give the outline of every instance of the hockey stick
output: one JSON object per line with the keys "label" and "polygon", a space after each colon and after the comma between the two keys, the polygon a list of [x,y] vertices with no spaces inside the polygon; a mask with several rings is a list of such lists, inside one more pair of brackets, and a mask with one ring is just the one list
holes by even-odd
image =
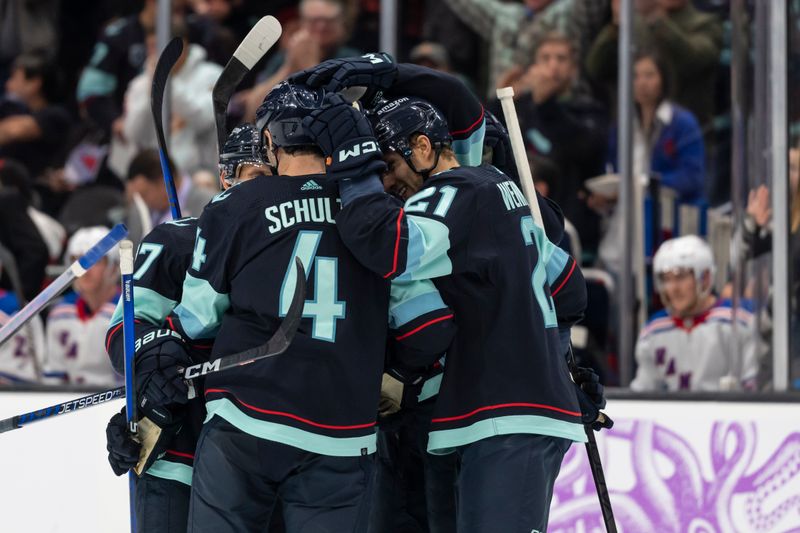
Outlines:
{"label": "hockey stick", "polygon": [[[125,239],[120,244],[120,269],[122,289],[124,356],[125,395],[126,403],[126,419],[130,433],[136,435],[138,431],[137,425],[135,387],[134,376],[134,359],[135,355],[134,336],[133,247],[132,241]],[[135,533],[137,520],[135,503],[136,485],[136,474],[132,471],[128,471],[129,483],[129,507],[131,527],[131,533]],[[162,157],[162,165],[165,158]]]}
{"label": "hockey stick", "polygon": [[[190,379],[236,367],[244,366],[259,360],[279,355],[286,351],[290,345],[299,326],[305,301],[306,291],[306,279],[304,267],[300,259],[296,257],[297,281],[290,306],[285,318],[267,343],[238,353],[220,357],[212,361],[189,366],[183,372],[184,379]],[[101,404],[122,397],[125,393],[125,387],[118,387],[27,413],[0,420],[0,433],[19,428],[31,423]]]}
{"label": "hockey stick", "polygon": [[124,224],[118,224],[85,254],[75,262],[22,309],[14,315],[0,330],[0,346],[58,295],[76,278],[82,276],[116,244],[127,235],[128,231]]}
{"label": "hockey stick", "polygon": [[181,218],[181,212],[174,181],[172,174],[163,125],[163,100],[170,71],[178,60],[183,51],[183,39],[177,36],[169,42],[162,52],[158,60],[153,77],[151,95],[151,111],[154,119],[157,136],[161,166],[173,221]]}
{"label": "hockey stick", "polygon": [[[17,298],[19,307],[22,308],[28,303],[25,296],[16,260],[11,251],[0,243],[0,265],[4,265],[4,267],[7,272],[13,291]],[[41,380],[42,375],[42,371],[36,348],[35,333],[29,322],[25,327],[29,337],[29,341],[32,358],[32,363],[37,382]]]}
{"label": "hockey stick", "polygon": [[212,91],[212,96],[219,150],[221,154],[227,135],[226,118],[228,103],[235,90],[247,74],[255,65],[280,38],[282,31],[280,23],[273,16],[265,16],[258,21],[241,43],[222,71]]}
{"label": "hockey stick", "polygon": [[[527,159],[517,114],[513,100],[514,92],[511,87],[497,89],[497,95],[500,100],[510,138],[512,148],[524,195],[528,201],[535,224],[544,231],[544,226],[530,169]],[[599,452],[593,430],[590,425],[583,425],[587,437],[586,450],[596,489],[606,529],[610,533],[616,533],[617,531]],[[577,367],[570,345],[570,370],[573,374]],[[608,418],[604,413],[600,412],[598,418],[599,422],[604,423]]]}

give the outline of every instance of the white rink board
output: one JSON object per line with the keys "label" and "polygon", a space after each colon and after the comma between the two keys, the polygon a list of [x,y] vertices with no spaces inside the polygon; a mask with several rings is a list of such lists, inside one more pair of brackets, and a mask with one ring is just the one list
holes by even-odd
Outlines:
{"label": "white rink board", "polygon": [[[636,531],[635,516],[643,511],[658,523],[657,531],[754,531],[783,532],[800,530],[800,502],[781,513],[774,510],[800,493],[800,474],[788,457],[800,457],[800,405],[787,403],[656,402],[613,400],[607,410],[617,422],[613,432],[597,436],[621,532]],[[104,533],[129,531],[127,477],[115,477],[106,461],[105,430],[108,419],[124,405],[120,400],[29,425],[0,435],[0,533]],[[564,462],[554,498],[549,530],[555,533],[603,531],[582,445],[572,447]],[[0,419],[77,398],[86,394],[0,393]],[[683,494],[668,494],[676,471],[695,484],[706,505],[697,516],[688,513]],[[749,498],[760,495],[765,489],[770,492],[763,498],[762,529],[755,528],[746,513]],[[770,464],[787,463],[780,486],[758,474]],[[651,496],[658,494],[664,503],[650,507]],[[678,505],[659,519],[655,514],[672,506]],[[735,450],[738,439],[740,451]]]}

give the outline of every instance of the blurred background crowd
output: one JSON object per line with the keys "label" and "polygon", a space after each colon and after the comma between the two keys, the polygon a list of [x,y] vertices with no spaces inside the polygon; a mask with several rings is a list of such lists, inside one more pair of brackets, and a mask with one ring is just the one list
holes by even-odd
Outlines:
{"label": "blurred background crowd", "polygon": [[[5,92],[0,100],[0,322],[10,315],[115,222],[126,222],[135,240],[169,217],[150,107],[150,88],[158,52],[155,33],[157,0],[0,0],[0,81]],[[663,308],[652,269],[659,244],[675,236],[700,235],[713,250],[710,289],[716,299],[732,299],[734,346],[696,346],[724,359],[731,350],[746,350],[757,368],[746,388],[769,391],[771,383],[769,254],[771,243],[770,178],[736,155],[733,122],[736,75],[745,81],[745,114],[752,114],[758,62],[755,1],[732,0],[742,15],[736,18],[730,0],[635,0],[633,82],[634,263],[637,334],[647,335],[649,317]],[[569,241],[563,244],[580,260],[590,290],[587,317],[572,335],[577,352],[611,385],[628,385],[618,351],[622,216],[616,208],[620,189],[617,175],[619,0],[405,0],[397,3],[396,59],[450,72],[464,81],[494,114],[502,117],[494,89],[513,85],[520,123],[537,189],[559,203],[566,217]],[[184,215],[197,215],[219,187],[211,90],[226,61],[255,22],[267,13],[276,16],[285,28],[279,44],[255,67],[230,103],[229,124],[251,119],[269,89],[292,73],[326,60],[380,49],[380,0],[172,0],[172,33],[189,43],[171,76],[169,136],[178,193]],[[67,296],[0,350],[0,383],[112,385],[116,379],[105,361],[102,333],[118,296],[117,261],[110,255]],[[800,257],[800,172],[800,132],[790,128],[790,245],[792,257]],[[796,47],[800,7],[790,7],[789,94],[800,87],[800,47]],[[731,61],[736,31],[749,51],[744,73],[732,72]],[[690,382],[668,381],[639,388],[699,390]],[[800,356],[791,355],[790,386],[800,389]],[[98,363],[77,362],[78,355]]]}

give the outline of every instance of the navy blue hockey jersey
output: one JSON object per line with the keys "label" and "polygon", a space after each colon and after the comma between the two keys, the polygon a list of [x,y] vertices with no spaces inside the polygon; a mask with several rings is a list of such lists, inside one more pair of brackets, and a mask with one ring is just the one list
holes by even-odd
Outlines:
{"label": "navy blue hockey jersey", "polygon": [[444,376],[432,423],[428,449],[433,453],[446,453],[456,447],[498,434],[535,433],[585,441],[578,402],[558,338],[558,321],[552,295],[570,291],[557,315],[580,317],[585,306],[585,285],[573,259],[547,239],[543,230],[535,225],[522,192],[509,178],[489,165],[475,168],[459,167],[430,177],[421,191],[407,201],[403,209],[395,207],[388,195],[373,193],[356,196],[337,214],[336,224],[346,245],[367,267],[390,280],[432,279],[447,304],[454,310],[459,325],[455,340],[448,352]]}
{"label": "navy blue hockey jersey", "polygon": [[[238,185],[217,196],[200,217],[193,259],[185,277],[181,303],[176,310],[185,332],[193,339],[214,339],[214,356],[236,353],[265,343],[287,313],[296,282],[295,256],[304,263],[307,279],[307,294],[301,324],[290,348],[282,355],[207,376],[205,392],[209,416],[221,416],[245,433],[324,455],[355,456],[375,451],[375,426],[387,331],[410,338],[422,331],[452,332],[452,319],[442,312],[447,308],[431,283],[399,282],[390,299],[390,283],[362,266],[342,243],[333,220],[340,208],[337,185],[324,175],[301,176],[262,176]],[[422,350],[406,351],[411,365],[430,365],[435,358]]]}
{"label": "navy blue hockey jersey", "polygon": [[[134,266],[134,299],[135,339],[157,327],[166,327],[179,330],[171,313],[181,298],[184,275],[192,259],[198,219],[189,217],[158,225],[143,239],[138,248]],[[192,467],[197,438],[205,416],[204,402],[201,397],[189,402],[186,416],[180,431],[169,445],[165,456],[153,463],[146,473],[191,485]],[[122,299],[120,299],[111,320],[106,336],[106,349],[117,372],[124,374],[124,342],[122,328]],[[192,346],[194,353],[202,358],[209,346],[198,344]]]}

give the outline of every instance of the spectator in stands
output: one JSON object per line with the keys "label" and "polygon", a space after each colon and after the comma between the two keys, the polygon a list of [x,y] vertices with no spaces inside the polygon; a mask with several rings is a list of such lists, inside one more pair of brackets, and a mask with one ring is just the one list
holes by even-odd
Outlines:
{"label": "spectator in stands", "polygon": [[720,300],[712,293],[715,269],[711,248],[697,236],[685,236],[664,242],[655,255],[653,268],[656,287],[666,308],[652,317],[639,336],[635,350],[638,367],[630,388],[640,391],[673,391],[680,390],[703,391],[754,389],[758,363],[756,349],[756,335],[752,313],[740,308],[734,311],[729,300]]}
{"label": "spectator in stands", "polygon": [[34,179],[39,178],[48,167],[57,167],[62,165],[66,157],[66,139],[71,123],[71,117],[65,108],[55,103],[58,94],[59,80],[59,73],[55,64],[44,56],[36,53],[21,54],[13,64],[11,75],[5,85],[5,98],[0,105],[0,157],[14,158],[24,165]]}
{"label": "spectator in stands", "polygon": [[[153,149],[146,149],[137,154],[131,163],[128,171],[127,190],[129,195],[138,194],[144,202],[149,212],[151,227],[172,219],[158,152]],[[173,176],[179,202],[183,216],[199,216],[205,206],[213,196],[210,192],[193,187],[191,178],[173,166]]]}
{"label": "spectator in stands", "polygon": [[574,0],[526,0],[522,3],[493,0],[444,0],[453,13],[489,42],[489,98],[493,97],[495,88],[506,85],[505,81],[509,76],[509,72],[516,67],[521,73],[530,63],[546,34],[556,31],[577,39],[570,24]]}
{"label": "spectator in stands", "polygon": [[273,55],[259,76],[259,82],[250,90],[242,93],[237,99],[244,101],[245,112],[244,116],[247,121],[255,117],[255,111],[271,88],[291,74],[317,64],[327,59],[349,57],[360,55],[359,51],[345,45],[348,35],[346,21],[345,2],[341,0],[301,0],[299,8],[300,14],[300,25],[294,33],[287,33],[281,41],[281,49]]}
{"label": "spectator in stands", "polygon": [[[25,201],[19,193],[4,187],[0,191],[0,244],[11,252],[16,261],[22,288],[25,298],[31,299],[38,294],[43,284],[46,266],[48,262],[48,249],[37,228],[28,214]],[[0,286],[7,289],[13,288],[6,272],[0,275]]]}
{"label": "spectator in stands", "polygon": [[47,246],[50,261],[54,263],[60,259],[66,238],[66,232],[60,223],[34,206],[34,194],[31,185],[30,175],[23,165],[12,159],[0,159],[0,189],[16,192],[29,217],[35,225],[40,236]]}
{"label": "spectator in stands", "polygon": [[431,41],[424,41],[411,49],[409,56],[409,62],[443,72],[452,74],[468,87],[474,91],[473,83],[464,76],[459,73],[452,70],[448,51],[442,44]]}
{"label": "spectator in stands", "polygon": [[[173,26],[173,35],[184,39],[184,50],[170,73],[171,118],[170,137],[170,155],[179,168],[191,174],[199,170],[216,170],[217,160],[216,152],[217,142],[212,97],[212,89],[223,67],[206,60],[206,52],[200,45],[188,43],[185,24],[175,22]],[[148,32],[147,38],[148,56],[145,71],[132,80],[125,95],[125,111],[123,117],[123,132],[127,142],[132,144],[135,151],[158,147],[156,132],[151,109],[152,76],[159,54],[156,44],[155,32]]]}
{"label": "spectator in stands", "polygon": [[4,82],[10,74],[10,68],[17,56],[38,51],[49,53],[49,58],[55,57],[58,35],[59,0],[46,0],[26,1],[12,0],[0,3],[0,82]]}
{"label": "spectator in stands", "polygon": [[[634,62],[634,90],[635,110],[633,144],[634,159],[633,175],[645,179],[652,175],[659,175],[662,186],[674,190],[680,203],[695,203],[703,200],[705,192],[705,157],[702,133],[695,117],[690,111],[672,102],[669,98],[671,86],[671,75],[666,63],[655,51],[645,51],[638,54]],[[621,256],[620,234],[622,221],[621,211],[612,208],[618,198],[591,194],[587,203],[600,212],[613,209],[607,231],[600,245],[600,256],[606,267],[618,273]],[[617,129],[612,127],[609,138],[608,162],[612,169],[617,170]]]}
{"label": "spectator in stands", "polygon": [[88,65],[84,69],[79,80],[77,91],[77,100],[93,123],[109,136],[113,134],[122,138],[123,123],[121,119],[124,94],[129,82],[142,71],[147,54],[145,43],[146,31],[154,31],[157,0],[144,0],[142,9],[136,14],[113,21],[103,30],[103,34],[95,45],[93,53]]}
{"label": "spectator in stands", "polygon": [[[7,386],[19,385],[38,382],[40,378],[41,361],[45,354],[44,330],[39,316],[34,316],[31,321],[0,346],[0,385]],[[12,315],[19,311],[22,306],[18,296],[14,292],[0,288],[0,327],[6,324]],[[8,265],[3,265],[2,257],[0,255],[0,271]]]}
{"label": "spectator in stands", "polygon": [[[655,49],[673,65],[675,73],[674,96],[676,102],[693,112],[702,126],[706,127],[714,112],[714,82],[723,39],[722,25],[714,15],[700,12],[693,6],[690,0],[637,0],[636,5],[637,15],[635,19],[634,38],[637,48]],[[586,57],[586,66],[589,76],[599,83],[615,86],[617,74],[617,64],[619,24],[619,0],[612,0],[613,19],[598,35]]]}
{"label": "spectator in stands", "polygon": [[[59,383],[108,387],[121,383],[122,378],[114,372],[104,348],[105,333],[119,297],[119,253],[116,247],[73,283],[74,293],[70,293],[53,306],[48,316],[46,330],[47,348],[43,369],[45,382],[55,384]],[[108,228],[98,226],[78,230],[68,241],[65,263],[70,264],[85,253],[109,232]]]}
{"label": "spectator in stands", "polygon": [[[571,39],[560,33],[550,33],[542,39],[535,56],[535,61],[525,74],[523,88],[516,98],[520,125],[527,147],[533,154],[549,158],[557,165],[560,178],[550,192],[550,198],[557,202],[566,216],[576,227],[580,235],[584,250],[595,250],[599,239],[597,215],[589,210],[585,203],[584,184],[585,180],[602,172],[605,158],[604,154],[607,136],[606,116],[602,108],[588,97],[573,94],[578,69],[575,45]],[[502,117],[497,101],[489,106],[496,116]]]}

